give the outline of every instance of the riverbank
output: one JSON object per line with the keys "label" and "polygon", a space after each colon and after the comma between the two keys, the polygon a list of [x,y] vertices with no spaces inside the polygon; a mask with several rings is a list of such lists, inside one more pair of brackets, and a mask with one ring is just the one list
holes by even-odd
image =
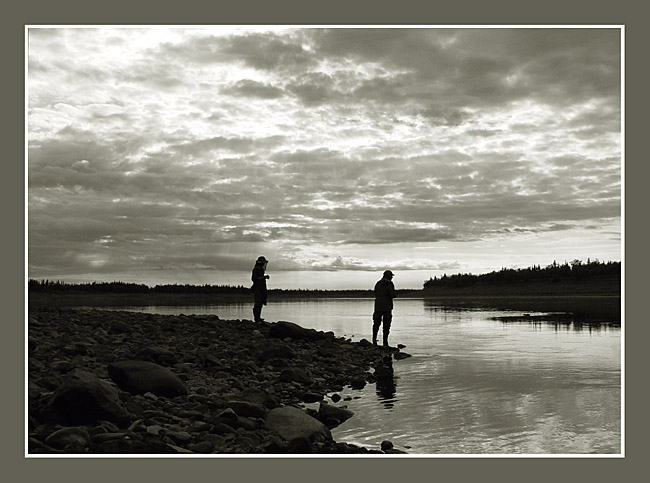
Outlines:
{"label": "riverbank", "polygon": [[30,307],[28,322],[28,450],[30,454],[369,454],[400,453],[386,440],[380,448],[367,448],[333,441],[330,430],[353,416],[338,393],[347,386],[361,390],[366,384],[389,384],[393,382],[392,361],[409,355],[396,349],[385,350],[364,340],[356,342],[287,322],[227,321],[214,316],[179,315],[171,316],[90,309]]}

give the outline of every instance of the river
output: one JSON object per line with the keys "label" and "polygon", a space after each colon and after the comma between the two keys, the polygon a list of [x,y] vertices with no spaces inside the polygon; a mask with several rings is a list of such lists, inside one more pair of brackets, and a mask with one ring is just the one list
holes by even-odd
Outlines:
{"label": "river", "polygon": [[[341,394],[355,416],[332,431],[335,440],[376,448],[384,440],[391,440],[397,449],[423,455],[622,455],[622,387],[621,366],[622,340],[620,327],[607,325],[577,325],[561,321],[529,322],[503,322],[492,318],[522,313],[490,310],[450,308],[421,299],[396,299],[390,345],[403,344],[412,358],[394,361],[395,387],[378,393],[373,383],[360,390],[345,389]],[[270,302],[261,315],[268,321],[286,320],[355,340],[371,338],[372,299],[307,299],[303,300]],[[126,309],[163,314],[215,314],[224,319],[252,319],[250,303],[184,307],[130,307]]]}

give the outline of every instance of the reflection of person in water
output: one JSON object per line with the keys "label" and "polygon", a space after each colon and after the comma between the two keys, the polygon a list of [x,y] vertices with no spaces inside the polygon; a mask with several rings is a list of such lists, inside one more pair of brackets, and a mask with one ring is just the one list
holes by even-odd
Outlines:
{"label": "reflection of person in water", "polygon": [[380,325],[383,323],[382,331],[383,335],[383,346],[388,348],[388,337],[390,330],[392,319],[393,299],[396,296],[395,289],[392,279],[394,275],[390,270],[386,270],[383,274],[383,278],[376,283],[374,288],[375,298],[373,317],[373,330],[372,341],[375,346],[377,343],[377,337]]}
{"label": "reflection of person in water", "polygon": [[396,386],[392,364],[391,357],[390,355],[386,355],[376,367],[374,373],[377,381],[376,384],[376,390],[379,400],[383,402],[384,406],[388,409],[394,407],[396,392]]}
{"label": "reflection of person in water", "polygon": [[252,288],[254,299],[254,303],[253,312],[255,321],[265,321],[261,317],[262,306],[267,305],[267,291],[266,280],[270,278],[270,276],[265,274],[265,272],[268,262],[262,255],[257,260],[254,268],[253,268],[251,277],[253,284]]}

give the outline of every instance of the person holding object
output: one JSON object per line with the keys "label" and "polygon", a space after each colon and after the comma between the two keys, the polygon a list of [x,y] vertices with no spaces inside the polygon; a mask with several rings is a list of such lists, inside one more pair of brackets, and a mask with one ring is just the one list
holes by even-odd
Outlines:
{"label": "person holding object", "polygon": [[265,274],[265,272],[268,262],[265,257],[261,256],[257,259],[254,269],[253,267],[251,279],[253,283],[252,288],[254,299],[253,315],[256,322],[265,321],[261,317],[262,306],[267,305],[267,290],[266,281],[271,277]]}
{"label": "person holding object", "polygon": [[396,295],[395,288],[392,279],[394,275],[390,270],[386,270],[383,274],[383,278],[376,283],[374,288],[375,300],[373,318],[373,330],[372,341],[374,345],[377,345],[377,337],[380,325],[383,323],[382,331],[383,339],[383,346],[388,348],[388,337],[390,330],[392,319],[393,299]]}

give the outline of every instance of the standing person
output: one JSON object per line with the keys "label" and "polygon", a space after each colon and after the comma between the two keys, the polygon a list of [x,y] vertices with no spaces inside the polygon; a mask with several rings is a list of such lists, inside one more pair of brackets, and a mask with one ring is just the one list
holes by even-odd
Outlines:
{"label": "standing person", "polygon": [[262,255],[257,260],[254,268],[253,268],[251,277],[253,284],[252,288],[253,292],[254,300],[253,314],[256,322],[265,321],[261,317],[262,306],[267,305],[267,291],[266,280],[270,278],[270,276],[265,274],[265,272],[268,262]]}
{"label": "standing person", "polygon": [[388,348],[388,337],[390,330],[392,319],[393,299],[396,295],[395,288],[392,279],[394,275],[390,270],[386,270],[383,274],[383,278],[376,283],[374,288],[375,300],[373,318],[373,330],[372,341],[375,346],[377,343],[377,337],[380,325],[383,323],[382,334],[383,332],[383,346]]}

